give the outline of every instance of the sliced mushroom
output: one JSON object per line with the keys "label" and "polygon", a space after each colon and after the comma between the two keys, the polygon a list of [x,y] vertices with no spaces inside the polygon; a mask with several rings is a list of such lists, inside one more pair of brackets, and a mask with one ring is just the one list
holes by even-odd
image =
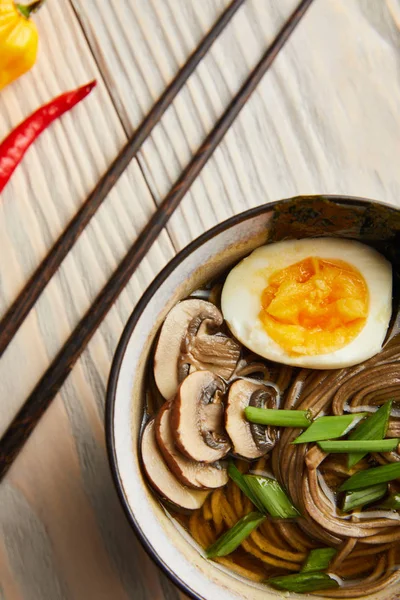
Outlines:
{"label": "sliced mushroom", "polygon": [[225,414],[225,428],[232,442],[234,453],[244,458],[251,460],[264,455],[273,448],[277,440],[277,433],[275,428],[249,423],[246,419],[244,411],[247,406],[267,407],[271,408],[276,405],[276,388],[273,386],[268,386],[245,380],[237,380],[230,386]]}
{"label": "sliced mushroom", "polygon": [[[272,383],[268,384],[264,382],[262,389],[256,390],[251,396],[249,406],[260,408],[268,408],[272,409],[278,407],[278,403],[279,393],[277,387]],[[253,423],[251,423],[250,428],[255,442],[258,448],[268,452],[274,447],[278,439],[278,428],[271,426],[265,426]]]}
{"label": "sliced mushroom", "polygon": [[209,370],[227,379],[231,376],[239,359],[241,349],[236,341],[217,331],[223,322],[222,314],[212,303],[198,299],[188,299],[177,304],[167,316],[161,329],[154,356],[154,375],[157,386],[164,398],[168,400],[172,399],[176,393],[178,386],[189,373],[198,370]]}
{"label": "sliced mushroom", "polygon": [[198,371],[189,375],[181,384],[172,406],[171,419],[171,425],[177,447],[185,456],[199,462],[212,463],[224,457],[229,452],[231,445],[228,437],[223,427],[223,420],[224,406],[222,402],[222,393],[225,388],[224,382],[212,372],[206,371]]}
{"label": "sliced mushroom", "polygon": [[155,421],[151,420],[146,426],[142,436],[141,445],[141,451],[144,468],[151,484],[156,491],[164,498],[178,506],[185,509],[194,510],[200,508],[203,504],[210,492],[190,489],[182,485],[168,468],[158,447],[155,434]]}
{"label": "sliced mushroom", "polygon": [[181,483],[195,489],[213,488],[217,488],[226,484],[228,480],[227,469],[219,463],[210,464],[206,464],[192,460],[183,455],[176,447],[172,433],[170,420],[171,410],[171,403],[165,403],[156,417],[155,426],[156,437],[158,445],[168,466]]}
{"label": "sliced mushroom", "polygon": [[240,355],[240,347],[234,340],[225,335],[220,332],[214,335],[202,334],[193,335],[189,331],[182,344],[182,352],[179,363],[179,376],[181,380],[190,372],[197,370],[207,370],[212,372],[227,380],[230,378],[234,371]]}

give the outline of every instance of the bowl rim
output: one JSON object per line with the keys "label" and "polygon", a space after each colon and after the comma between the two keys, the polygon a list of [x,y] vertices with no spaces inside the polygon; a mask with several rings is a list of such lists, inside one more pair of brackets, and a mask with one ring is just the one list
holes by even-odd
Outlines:
{"label": "bowl rim", "polygon": [[305,200],[326,200],[351,206],[358,205],[379,205],[400,213],[399,207],[374,199],[336,194],[315,194],[313,195],[299,195],[270,202],[251,208],[232,216],[211,228],[196,238],[176,254],[163,268],[147,288],[135,306],[125,325],[117,346],[112,362],[106,392],[105,417],[105,427],[107,455],[114,484],[121,504],[127,518],[137,538],[148,555],[162,571],[181,591],[194,600],[206,600],[179,578],[168,564],[158,556],[151,543],[143,533],[134,513],[130,508],[123,490],[123,482],[119,472],[115,446],[114,425],[114,411],[119,375],[128,343],[136,325],[140,318],[144,309],[153,295],[179,264],[206,242],[222,232],[250,218],[257,217],[279,205]]}

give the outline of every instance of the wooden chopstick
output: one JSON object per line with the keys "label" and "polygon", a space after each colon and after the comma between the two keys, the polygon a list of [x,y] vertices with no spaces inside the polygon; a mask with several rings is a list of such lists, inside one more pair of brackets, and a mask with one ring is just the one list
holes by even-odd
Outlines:
{"label": "wooden chopstick", "polygon": [[311,4],[313,0],[302,0],[281,29],[261,59],[240,89],[181,175],[175,183],[157,210],[131,247],[118,267],[70,336],[67,341],[25,402],[0,441],[0,481],[5,474],[44,412],[58,392],[71,370],[100,324],[142,260],[168,221],[170,217],[212,154],[238,114]]}
{"label": "wooden chopstick", "polygon": [[46,257],[36,270],[0,322],[0,358],[3,353],[51,278],[54,274],[119,178],[136,155],[145,141],[204,56],[245,0],[233,0],[195,50],[156,103],[100,180],[78,212],[58,239]]}

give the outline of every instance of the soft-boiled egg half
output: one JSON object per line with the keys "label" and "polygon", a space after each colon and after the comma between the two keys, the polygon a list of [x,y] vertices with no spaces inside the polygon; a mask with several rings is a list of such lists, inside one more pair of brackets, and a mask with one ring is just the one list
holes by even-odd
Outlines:
{"label": "soft-boiled egg half", "polygon": [[380,351],[388,328],[392,309],[392,265],[380,254],[372,248],[356,241],[336,238],[310,238],[306,239],[283,241],[260,247],[231,270],[224,284],[221,301],[223,315],[232,332],[247,348],[270,360],[296,366],[321,369],[336,369],[357,364],[371,357]]}

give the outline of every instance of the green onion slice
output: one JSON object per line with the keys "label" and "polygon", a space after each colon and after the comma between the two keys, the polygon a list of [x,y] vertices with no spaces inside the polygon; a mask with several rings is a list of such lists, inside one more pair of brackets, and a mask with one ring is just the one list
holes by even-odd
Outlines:
{"label": "green onion slice", "polygon": [[264,510],[273,518],[288,519],[298,518],[300,514],[294,506],[279,483],[275,479],[253,475],[245,475],[244,478],[252,493],[262,505]]}
{"label": "green onion slice", "polygon": [[265,582],[275,588],[292,592],[303,593],[340,587],[339,583],[328,575],[325,573],[314,572],[316,573],[305,573],[293,574],[271,578]]}
{"label": "green onion slice", "polygon": [[337,550],[330,547],[325,547],[327,548],[314,549],[310,551],[303,566],[301,570],[302,573],[310,572],[323,571],[327,570],[332,559],[337,554]]}
{"label": "green onion slice", "polygon": [[[392,405],[392,400],[389,400],[357,427],[349,436],[349,440],[376,440],[385,438],[388,426]],[[348,468],[352,468],[356,464],[365,456],[366,452],[355,452],[348,455]]]}
{"label": "green onion slice", "polygon": [[217,539],[215,543],[210,546],[206,551],[207,558],[212,558],[226,556],[233,552],[250,534],[250,533],[260,525],[266,517],[258,512],[253,512],[248,514],[241,519],[230,529]]}
{"label": "green onion slice", "polygon": [[381,483],[382,484],[377,484],[364,489],[360,490],[351,491],[346,493],[343,504],[343,511],[348,512],[360,507],[370,504],[381,499],[386,494],[387,490],[387,484]]}
{"label": "green onion slice", "polygon": [[294,444],[313,442],[324,440],[329,440],[341,437],[348,433],[350,429],[359,423],[366,415],[366,413],[360,413],[356,414],[352,414],[336,416],[324,416],[316,419],[310,426],[310,427],[292,442]]}
{"label": "green onion slice", "polygon": [[228,475],[241,490],[252,502],[259,512],[264,513],[265,510],[263,505],[253,493],[247,483],[244,475],[240,472],[231,460],[228,465]]}
{"label": "green onion slice", "polygon": [[245,407],[245,414],[248,421],[259,424],[285,427],[306,428],[310,426],[312,421],[308,411],[296,410],[266,409],[253,407]]}
{"label": "green onion slice", "polygon": [[325,452],[330,453],[343,453],[354,452],[358,453],[381,452],[389,452],[395,449],[399,443],[399,439],[392,438],[394,439],[376,440],[351,440],[329,441],[322,441],[318,442],[318,446]]}
{"label": "green onion slice", "polygon": [[386,509],[399,510],[400,508],[400,494],[391,494],[384,502],[379,505],[379,508]]}
{"label": "green onion slice", "polygon": [[309,572],[323,571],[327,570],[331,561],[336,554],[337,550],[333,548],[327,547],[326,548],[314,549],[310,551],[303,566],[301,570],[302,573]]}
{"label": "green onion slice", "polygon": [[389,482],[400,477],[400,463],[392,463],[374,468],[356,473],[346,480],[339,489],[341,491],[348,491],[366,488],[376,484]]}

